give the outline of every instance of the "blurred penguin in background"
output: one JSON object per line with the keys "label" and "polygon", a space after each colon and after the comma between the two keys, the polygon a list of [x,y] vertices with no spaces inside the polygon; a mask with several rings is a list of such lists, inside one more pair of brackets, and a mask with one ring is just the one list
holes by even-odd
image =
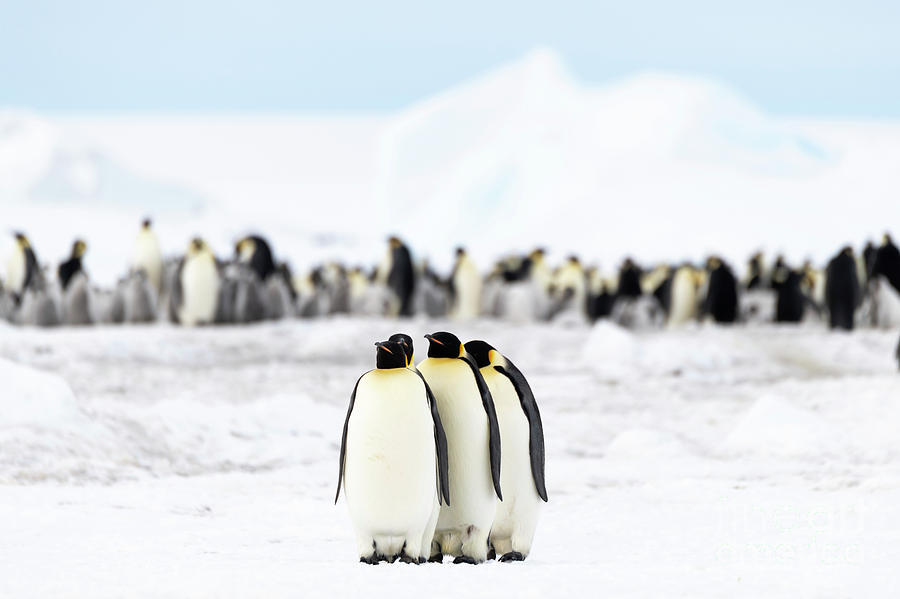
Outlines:
{"label": "blurred penguin in background", "polygon": [[7,263],[6,287],[17,306],[21,302],[24,292],[32,283],[39,269],[37,259],[29,240],[24,233],[14,232],[15,244]]}
{"label": "blurred penguin in background", "polygon": [[137,237],[132,263],[132,270],[142,270],[146,273],[146,277],[158,297],[163,289],[163,262],[159,242],[152,228],[152,221],[148,218],[143,221]]}
{"label": "blurred penguin in background", "polygon": [[863,311],[863,319],[873,326],[880,328],[892,328],[900,326],[900,251],[893,243],[889,234],[885,234],[881,246],[871,255],[871,268],[866,289],[868,302],[867,311]]}
{"label": "blurred penguin in background", "polygon": [[194,238],[190,243],[185,255],[179,264],[177,275],[173,283],[171,313],[175,321],[185,326],[193,326],[211,324],[215,322],[219,297],[220,275],[217,261],[212,251],[202,238]]}
{"label": "blurred penguin in background", "polygon": [[865,265],[866,275],[867,282],[871,275],[872,277],[877,250],[875,246],[871,240],[868,240],[865,245],[862,254],[862,258]]}
{"label": "blurred penguin in background", "polygon": [[456,319],[464,320],[478,317],[481,305],[482,281],[478,268],[468,255],[465,249],[461,247],[456,249],[456,259],[450,280],[451,298],[451,306],[450,316]]}
{"label": "blurred penguin in background", "polygon": [[805,313],[806,304],[808,300],[803,290],[804,272],[788,268],[782,275],[777,292],[775,321],[779,323],[798,323],[802,321]]}
{"label": "blurred penguin in background", "polygon": [[634,299],[640,297],[643,293],[641,282],[643,273],[639,266],[628,256],[623,262],[620,268],[617,289],[617,297],[625,299]]}
{"label": "blurred penguin in background", "polygon": [[399,307],[397,315],[407,317],[413,315],[413,298],[416,284],[415,271],[410,250],[397,236],[391,236],[388,240],[388,253],[384,269],[384,282],[397,298]]}
{"label": "blurred penguin in background", "polygon": [[707,261],[708,280],[706,297],[703,307],[704,314],[710,316],[716,323],[727,324],[733,323],[737,320],[738,310],[737,280],[728,264],[716,256],[712,256]]}
{"label": "blurred penguin in background", "polygon": [[552,296],[553,300],[552,317],[554,321],[570,324],[583,323],[587,321],[588,296],[587,289],[587,276],[578,257],[573,255],[569,257],[564,265],[558,269],[553,279],[553,291]]}
{"label": "blurred penguin in background", "polygon": [[94,322],[92,294],[88,278],[82,264],[82,260],[87,248],[86,243],[78,238],[73,244],[70,257],[59,265],[57,273],[62,296],[62,318],[65,325],[88,325]]}
{"label": "blurred penguin in background", "polygon": [[43,327],[57,326],[62,323],[61,302],[58,289],[49,283],[43,270],[37,269],[33,274],[23,294],[17,317],[19,324]]}
{"label": "blurred penguin in background", "polygon": [[248,235],[237,242],[235,249],[236,263],[247,265],[253,273],[254,272],[260,281],[264,282],[277,271],[271,248],[269,244],[265,239],[258,235]]}
{"label": "blurred penguin in background", "polygon": [[611,318],[617,325],[634,330],[655,329],[662,325],[665,319],[663,304],[657,297],[657,291],[666,286],[669,278],[669,270],[667,266],[658,267],[649,273],[645,273],[631,258],[626,258],[619,270]]}
{"label": "blurred penguin in background", "polygon": [[776,317],[777,294],[771,285],[771,281],[766,275],[763,256],[761,252],[757,252],[749,259],[746,278],[744,284],[745,290],[741,298],[741,321],[748,323],[765,323],[774,321]]}
{"label": "blurred penguin in background", "polygon": [[848,246],[840,251],[828,264],[826,271],[825,301],[829,316],[829,326],[833,329],[853,330],[854,326],[855,311],[860,302],[861,295],[856,263],[852,247]]}
{"label": "blurred penguin in background", "polygon": [[598,268],[593,267],[588,269],[587,277],[588,277],[589,298],[588,303],[588,315],[591,322],[604,318],[608,318],[612,313],[615,301],[615,284],[605,279]]}
{"label": "blurred penguin in background", "polygon": [[120,289],[124,323],[148,323],[157,320],[157,296],[155,290],[146,273],[143,269],[138,269],[131,272]]}
{"label": "blurred penguin in background", "polygon": [[447,315],[450,308],[450,294],[449,283],[441,278],[430,266],[428,260],[423,260],[416,286],[414,308],[416,313],[422,313],[432,318],[439,318]]}
{"label": "blurred penguin in background", "polygon": [[881,276],[885,278],[896,291],[900,292],[900,252],[889,234],[885,234],[883,238],[882,244],[876,251],[872,260],[872,276]]}
{"label": "blurred penguin in background", "polygon": [[777,291],[786,279],[789,271],[790,270],[783,255],[778,255],[772,269],[769,279],[770,286],[773,290]]}
{"label": "blurred penguin in background", "polygon": [[747,276],[746,278],[745,287],[747,290],[758,289],[766,286],[764,279],[764,271],[763,256],[761,252],[757,252],[752,256],[748,262]]}
{"label": "blurred penguin in background", "polygon": [[684,324],[697,318],[699,299],[699,288],[702,281],[697,271],[690,264],[685,264],[677,268],[672,278],[670,308],[666,324],[671,327]]}

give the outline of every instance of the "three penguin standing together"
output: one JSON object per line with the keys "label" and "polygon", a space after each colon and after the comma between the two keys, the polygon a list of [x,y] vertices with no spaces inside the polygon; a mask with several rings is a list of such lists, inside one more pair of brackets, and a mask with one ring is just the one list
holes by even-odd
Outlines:
{"label": "three penguin standing together", "polygon": [[412,338],[396,333],[387,341],[376,343],[376,368],[362,375],[353,390],[342,434],[337,500],[343,487],[356,534],[360,561],[372,564],[382,561],[441,562],[445,553],[454,557],[454,563],[476,564],[499,555],[501,561],[521,561],[529,554],[542,501],[547,501],[544,472],[544,442],[540,414],[529,384],[516,366],[485,341],[471,341],[464,346],[454,334],[440,331],[429,336],[428,358],[414,366]]}

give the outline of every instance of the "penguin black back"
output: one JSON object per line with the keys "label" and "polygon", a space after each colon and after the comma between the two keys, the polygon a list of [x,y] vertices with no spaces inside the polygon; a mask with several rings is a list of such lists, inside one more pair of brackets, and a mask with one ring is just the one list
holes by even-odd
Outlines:
{"label": "penguin black back", "polygon": [[777,291],[776,310],[776,322],[785,323],[796,323],[802,321],[804,315],[806,299],[801,286],[803,279],[803,273],[793,270],[789,270],[787,276],[782,282]]}
{"label": "penguin black back", "polygon": [[829,262],[826,271],[825,295],[827,307],[829,312],[830,327],[850,330],[854,329],[854,322],[855,310],[860,300],[860,288],[855,261],[851,247],[845,247]]}
{"label": "penguin black back", "polygon": [[897,291],[900,292],[900,250],[894,245],[890,236],[886,234],[883,243],[876,251],[873,260],[871,276],[884,276]]}
{"label": "penguin black back", "polygon": [[388,287],[396,294],[400,302],[400,308],[399,315],[404,316],[411,316],[413,309],[412,303],[415,286],[415,273],[410,252],[406,245],[397,237],[392,237],[388,240],[391,251],[391,265],[387,280]]}
{"label": "penguin black back", "polygon": [[62,289],[66,290],[71,280],[77,273],[82,271],[82,257],[86,249],[86,244],[81,240],[76,240],[73,245],[70,257],[59,265],[58,270],[58,276]]}
{"label": "penguin black back", "polygon": [[737,291],[737,280],[728,264],[719,258],[713,257],[708,261],[709,279],[707,295],[704,307],[706,312],[718,323],[732,323],[736,321],[738,304]]}
{"label": "penguin black back", "polygon": [[620,270],[619,277],[619,284],[617,293],[619,297],[632,298],[636,298],[642,295],[642,290],[640,281],[642,273],[640,269],[630,258],[626,258]]}
{"label": "penguin black back", "polygon": [[241,246],[248,241],[253,244],[253,251],[249,261],[250,268],[257,274],[261,281],[264,281],[277,270],[270,246],[264,238],[258,235],[249,235],[237,243],[236,253],[240,253]]}

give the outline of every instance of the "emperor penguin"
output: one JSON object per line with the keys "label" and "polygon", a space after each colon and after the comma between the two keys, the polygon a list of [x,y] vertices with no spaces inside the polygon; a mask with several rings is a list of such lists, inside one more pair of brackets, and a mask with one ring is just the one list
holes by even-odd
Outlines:
{"label": "emperor penguin", "polygon": [[793,269],[788,269],[777,291],[777,295],[775,315],[775,321],[779,323],[798,323],[803,321],[807,300],[803,290],[804,273]]}
{"label": "emperor penguin", "polygon": [[6,289],[11,293],[16,306],[20,303],[24,292],[32,283],[39,270],[37,258],[28,239],[24,233],[14,232],[15,245],[7,263]]}
{"label": "emperor penguin", "polygon": [[56,326],[62,323],[61,302],[57,288],[49,283],[45,274],[41,269],[37,269],[34,273],[23,293],[20,306],[17,315],[17,319],[20,324],[44,327]]}
{"label": "emperor penguin", "polygon": [[709,315],[716,323],[727,324],[734,323],[738,316],[738,307],[737,280],[728,264],[716,256],[712,256],[707,261],[708,283],[706,296],[703,307],[704,314]]}
{"label": "emperor penguin", "polygon": [[386,278],[385,282],[387,286],[395,295],[398,301],[399,308],[398,315],[403,316],[412,316],[414,307],[413,300],[416,284],[416,275],[410,250],[403,241],[393,235],[388,241],[389,246],[388,250],[387,265],[385,274]]}
{"label": "emperor penguin", "polygon": [[483,563],[487,557],[489,535],[496,510],[497,500],[502,498],[500,475],[501,469],[501,446],[499,425],[492,396],[477,366],[455,335],[447,332],[438,332],[425,337],[429,340],[428,358],[419,363],[418,368],[433,392],[444,425],[449,449],[450,494],[453,498],[452,506],[445,505],[441,509],[435,532],[430,561],[442,561],[443,553],[455,556],[454,563]]}
{"label": "emperor penguin", "polygon": [[688,264],[684,264],[675,271],[672,279],[670,295],[670,306],[666,325],[671,326],[677,326],[695,319],[697,314],[699,278],[694,268]]}
{"label": "emperor penguin", "polygon": [[894,244],[890,235],[886,233],[883,238],[882,244],[875,252],[872,262],[871,276],[883,276],[897,292],[900,292],[900,249]]}
{"label": "emperor penguin", "polygon": [[853,330],[855,322],[855,312],[861,298],[860,287],[854,254],[852,247],[846,246],[829,262],[826,271],[825,294],[825,301],[829,315],[830,328],[834,329]]}
{"label": "emperor penguin", "polygon": [[83,273],[82,259],[87,249],[86,243],[82,240],[78,239],[73,244],[69,258],[60,264],[57,270],[58,279],[63,291],[67,289],[73,277],[79,273]]}
{"label": "emperor penguin", "polygon": [[494,400],[503,446],[501,465],[501,486],[505,495],[498,505],[489,538],[489,545],[502,561],[523,561],[530,551],[542,501],[548,502],[545,480],[545,458],[543,429],[539,410],[530,386],[521,371],[507,358],[486,342],[476,340],[465,343],[465,349],[476,361]]}
{"label": "emperor penguin", "polygon": [[270,245],[264,238],[258,235],[248,235],[237,242],[235,249],[235,255],[237,263],[246,264],[256,274],[261,282],[265,282],[269,277],[277,272],[277,268],[275,263]]}
{"label": "emperor penguin", "polygon": [[449,284],[438,275],[430,266],[427,260],[423,260],[417,280],[415,296],[415,311],[433,318],[439,318],[447,315],[450,303]]}
{"label": "emperor penguin", "polygon": [[[431,555],[431,548],[435,530],[440,512],[440,504],[435,504],[431,517],[426,528],[422,543],[420,557],[420,562],[426,562]],[[415,366],[413,340],[409,335],[401,333],[397,333],[390,336],[388,341],[400,343],[405,354],[407,367],[421,377],[422,375]],[[433,395],[424,377],[422,379],[426,387],[427,392],[433,399]],[[447,488],[449,494],[449,485]]]}
{"label": "emperor penguin", "polygon": [[451,305],[450,316],[456,319],[463,320],[473,319],[479,316],[481,304],[482,280],[480,272],[464,248],[460,247],[456,249],[456,259],[450,280],[452,302]]}
{"label": "emperor penguin", "polygon": [[889,234],[885,234],[882,244],[871,257],[871,268],[869,272],[869,279],[866,286],[870,310],[870,321],[872,325],[881,328],[893,328],[900,325],[900,251],[893,243]]}
{"label": "emperor penguin", "polygon": [[85,325],[92,324],[95,320],[92,292],[87,275],[83,269],[82,260],[87,248],[86,243],[78,238],[73,244],[69,259],[60,264],[57,271],[62,297],[62,315],[63,323],[67,325]]}
{"label": "emperor penguin", "polygon": [[336,502],[343,487],[357,539],[357,548],[361,563],[375,564],[380,561],[420,563],[424,554],[421,545],[428,535],[428,527],[434,528],[433,515],[440,505],[450,505],[450,495],[447,442],[435,400],[421,375],[409,369],[406,352],[399,342],[376,342],[376,368],[362,375],[354,387],[343,428]]}
{"label": "emperor penguin", "polygon": [[631,258],[626,258],[620,268],[617,289],[617,295],[621,298],[636,298],[641,296],[643,292],[641,283],[643,276],[642,271]]}
{"label": "emperor penguin", "polygon": [[133,270],[142,270],[146,273],[147,279],[153,287],[158,297],[160,295],[163,285],[163,262],[159,242],[152,228],[152,221],[148,218],[143,220],[137,238],[131,265]]}
{"label": "emperor penguin", "polygon": [[193,326],[215,323],[220,284],[218,266],[216,259],[206,242],[200,238],[194,238],[190,243],[186,253],[179,265],[172,292],[172,308],[176,321],[185,326]]}
{"label": "emperor penguin", "polygon": [[763,255],[761,252],[757,252],[749,259],[745,284],[745,288],[749,290],[762,288],[766,286],[764,280],[764,272]]}
{"label": "emperor penguin", "polygon": [[130,323],[146,323],[155,321],[157,317],[157,296],[154,288],[147,275],[146,271],[142,269],[136,269],[131,272],[125,281],[121,290],[124,314],[124,321]]}
{"label": "emperor penguin", "polygon": [[586,273],[578,257],[573,255],[568,258],[566,262],[557,272],[553,280],[554,296],[554,302],[552,310],[552,319],[566,323],[580,324],[588,321],[588,282]]}

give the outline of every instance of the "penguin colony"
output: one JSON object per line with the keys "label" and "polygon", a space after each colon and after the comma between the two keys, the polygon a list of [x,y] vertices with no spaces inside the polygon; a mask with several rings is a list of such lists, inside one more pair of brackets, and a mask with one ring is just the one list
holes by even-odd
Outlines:
{"label": "penguin colony", "polygon": [[356,380],[343,428],[335,504],[343,490],[355,531],[360,562],[369,564],[442,562],[447,555],[456,563],[480,564],[489,559],[521,562],[529,555],[542,502],[546,502],[544,442],[540,413],[530,386],[519,368],[492,346],[478,339],[464,344],[451,332],[439,332],[424,336],[429,342],[427,357],[415,365],[412,337],[398,333],[376,344],[376,367]]}
{"label": "penguin colony", "polygon": [[615,273],[604,273],[571,255],[562,265],[550,266],[542,249],[501,259],[485,274],[465,249],[458,248],[452,270],[446,277],[435,272],[427,262],[415,262],[407,245],[397,237],[389,238],[383,260],[371,270],[328,262],[296,277],[286,262],[279,262],[267,240],[255,234],[239,239],[230,258],[219,259],[201,237],[188,241],[181,256],[164,258],[151,222],[146,219],[139,228],[128,271],[111,290],[92,285],[85,266],[90,246],[83,240],[74,241],[70,255],[54,270],[42,264],[25,233],[17,233],[0,291],[0,317],[15,323],[40,326],[169,321],[187,326],[253,322],[297,317],[310,318],[339,314],[398,317],[420,314],[463,320],[488,316],[515,322],[542,321],[576,324],[608,319],[627,328],[672,327],[705,320],[725,324],[755,322],[799,323],[821,321],[833,329],[850,330],[858,326],[900,327],[900,251],[887,234],[878,246],[870,242],[859,255],[847,245],[823,267],[789,265],[782,256],[769,266],[760,253],[749,258],[746,274],[741,279],[724,259],[711,255],[702,266],[689,263],[643,266],[627,257]]}

